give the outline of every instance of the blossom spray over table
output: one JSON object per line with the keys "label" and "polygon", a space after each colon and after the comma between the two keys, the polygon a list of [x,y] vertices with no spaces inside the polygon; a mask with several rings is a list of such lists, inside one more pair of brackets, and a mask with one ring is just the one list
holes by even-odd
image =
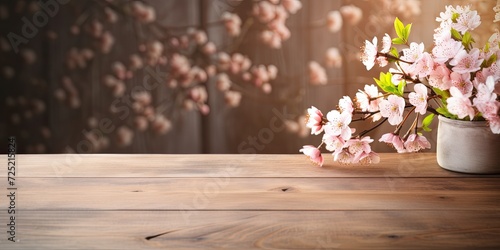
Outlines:
{"label": "blossom spray over table", "polygon": [[[409,41],[412,24],[404,25],[397,17],[393,23],[397,37],[391,38],[387,33],[379,40],[376,36],[370,41],[366,41],[363,47],[361,60],[368,70],[372,69],[377,63],[379,67],[394,66],[386,72],[381,72],[378,79],[374,79],[376,84],[367,85],[356,93],[355,99],[345,96],[339,100],[337,108],[324,114],[314,106],[308,109],[307,125],[313,135],[323,135],[320,146],[305,145],[300,151],[310,158],[316,165],[323,166],[324,160],[321,151],[322,147],[332,153],[334,161],[345,164],[356,163],[378,163],[381,159],[371,148],[370,144],[374,141],[368,134],[386,122],[394,126],[394,130],[382,135],[377,141],[392,145],[398,153],[415,152],[430,148],[431,144],[422,133],[430,131],[429,126],[437,115],[456,120],[477,121],[487,121],[492,134],[500,134],[500,33],[498,29],[492,34],[487,43],[478,47],[471,32],[481,24],[481,19],[477,12],[468,6],[448,6],[436,19],[439,24],[434,33],[434,45],[430,51],[425,51],[425,44]],[[359,132],[351,125],[362,121],[371,121],[375,123],[371,128]],[[493,8],[499,17],[500,6]]]}

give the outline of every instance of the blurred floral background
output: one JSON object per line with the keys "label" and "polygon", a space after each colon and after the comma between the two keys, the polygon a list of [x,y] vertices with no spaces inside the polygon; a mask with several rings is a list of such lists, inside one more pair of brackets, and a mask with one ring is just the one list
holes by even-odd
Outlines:
{"label": "blurred floral background", "polygon": [[[405,0],[168,0],[127,1],[123,0],[39,0],[0,1],[0,99],[1,103],[0,136],[4,142],[10,135],[17,138],[18,153],[297,153],[303,144],[319,144],[305,126],[305,110],[312,105],[324,110],[332,110],[343,95],[351,95],[378,76],[378,71],[367,72],[359,60],[360,48],[366,39],[393,32],[392,22],[396,16],[406,23],[414,23],[411,39],[431,45],[433,30],[437,25],[435,18],[449,4],[469,4],[480,13],[483,24],[476,34],[481,45],[499,25],[494,23],[496,0],[440,1]],[[377,152],[393,152],[387,145],[372,145]],[[375,130],[371,138],[380,138]],[[0,152],[5,153],[8,147],[3,147]],[[429,139],[434,146],[435,136]]]}

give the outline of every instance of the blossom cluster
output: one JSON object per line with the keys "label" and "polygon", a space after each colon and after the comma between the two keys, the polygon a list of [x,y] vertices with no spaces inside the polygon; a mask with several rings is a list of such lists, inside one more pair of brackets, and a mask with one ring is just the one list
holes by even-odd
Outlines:
{"label": "blossom cluster", "polygon": [[[379,140],[392,146],[399,152],[415,152],[431,147],[430,143],[421,132],[430,130],[429,126],[435,116],[440,115],[453,119],[468,120],[486,120],[493,134],[500,134],[500,34],[498,30],[492,35],[487,44],[482,47],[473,47],[474,41],[471,32],[481,24],[480,15],[468,6],[447,7],[436,20],[440,23],[434,34],[434,45],[431,51],[426,51],[423,43],[410,42],[408,39],[412,24],[404,25],[397,17],[394,24],[397,37],[392,38],[387,34],[381,39],[382,43],[379,48],[377,36],[371,41],[365,41],[361,60],[369,71],[376,64],[383,68],[393,62],[394,67],[389,69],[387,73],[381,73],[379,79],[375,79],[377,85],[366,85],[363,90],[359,90],[354,100],[345,95],[339,102],[338,108],[327,113],[326,118],[315,106],[308,109],[307,127],[311,129],[311,134],[318,135],[323,133],[322,143],[318,148],[307,144],[301,151],[315,163],[321,166],[324,162],[320,149],[324,144],[329,152],[333,152],[334,160],[343,163],[375,163],[379,161],[377,154],[371,150],[370,143],[374,141],[367,134],[385,122],[396,127],[394,131],[383,135]],[[353,121],[371,120],[378,123],[372,128],[355,134],[356,130],[350,126]],[[410,117],[414,118],[406,133],[402,131]],[[398,46],[404,47],[398,52]]]}

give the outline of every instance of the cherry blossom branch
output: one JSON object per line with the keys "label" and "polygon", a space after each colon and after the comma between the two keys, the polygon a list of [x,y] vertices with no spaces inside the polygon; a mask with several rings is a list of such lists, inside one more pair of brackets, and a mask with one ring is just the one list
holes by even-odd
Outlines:
{"label": "cherry blossom branch", "polygon": [[374,130],[380,126],[388,120],[388,118],[384,118],[383,120],[373,127],[369,129],[363,131],[356,136],[354,136],[359,138],[362,137],[368,133]]}

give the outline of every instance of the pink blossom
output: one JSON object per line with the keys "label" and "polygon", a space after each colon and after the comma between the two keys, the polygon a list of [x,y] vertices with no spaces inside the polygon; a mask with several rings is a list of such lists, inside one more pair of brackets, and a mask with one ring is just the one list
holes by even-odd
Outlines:
{"label": "pink blossom", "polygon": [[192,88],[191,88],[189,92],[189,96],[190,96],[192,100],[198,103],[202,103],[206,102],[208,98],[208,94],[205,87],[203,86],[197,86]]}
{"label": "pink blossom", "polygon": [[470,30],[474,30],[476,28],[481,24],[480,17],[477,13],[477,11],[468,11],[460,14],[456,21],[451,24],[453,28],[462,33],[462,34]]}
{"label": "pink blossom", "polygon": [[226,104],[230,107],[236,107],[240,104],[242,96],[240,92],[229,90],[231,91],[227,91],[224,93],[224,97]]}
{"label": "pink blossom", "polygon": [[274,64],[273,66],[272,64],[267,66],[267,71],[269,78],[269,79],[273,80],[276,79],[278,73],[278,69]]}
{"label": "pink blossom", "polygon": [[[495,82],[496,81],[500,80],[500,60],[497,60],[499,61],[493,63],[489,68],[482,68],[484,69],[480,72],[476,73],[476,78],[478,78],[478,76],[483,77],[482,82],[485,82],[487,77],[492,76],[495,78]],[[500,49],[497,53],[498,58],[500,58]]]}
{"label": "pink blossom", "polygon": [[134,132],[132,130],[125,126],[122,126],[117,129],[117,141],[120,146],[129,146],[132,142],[134,136]]}
{"label": "pink blossom", "polygon": [[348,112],[343,111],[345,112],[340,113],[340,112],[336,110],[332,110],[327,114],[327,118],[328,122],[326,125],[325,129],[325,133],[327,133],[336,136],[341,136],[343,140],[347,140],[351,138],[352,132],[351,127],[350,129],[349,125],[351,122],[352,118],[352,114]]}
{"label": "pink blossom", "polygon": [[340,68],[342,65],[342,57],[340,54],[339,50],[336,48],[329,48],[326,53],[325,60],[325,62],[326,66],[331,67]]}
{"label": "pink blossom", "polygon": [[140,131],[144,131],[148,128],[149,124],[147,118],[143,116],[136,116],[134,120],[134,126]]}
{"label": "pink blossom", "polygon": [[266,94],[270,94],[272,91],[272,87],[270,83],[265,83],[263,84],[262,84],[261,88],[264,93]]}
{"label": "pink blossom", "polygon": [[323,115],[321,111],[316,108],[316,107],[313,106],[307,110],[308,115],[306,126],[311,129],[311,134],[317,135],[323,132]]}
{"label": "pink blossom", "polygon": [[106,16],[106,20],[111,23],[116,23],[117,19],[118,21],[118,17],[117,13],[110,8],[108,7],[107,6],[104,10]]}
{"label": "pink blossom", "polygon": [[419,113],[423,115],[426,113],[427,109],[427,99],[428,95],[427,92],[427,88],[425,85],[421,84],[415,84],[414,88],[415,92],[411,92],[408,97],[409,97],[409,102],[416,107],[415,112]]}
{"label": "pink blossom", "polygon": [[359,23],[359,22],[362,18],[363,13],[361,9],[360,8],[353,5],[344,5],[346,6],[342,6],[339,10],[342,15],[343,18],[348,24],[353,26]]}
{"label": "pink blossom", "polygon": [[384,142],[392,146],[396,149],[398,153],[402,153],[406,152],[403,141],[400,136],[393,133],[387,133],[383,135],[382,136],[379,140],[379,142]]}
{"label": "pink blossom", "polygon": [[99,39],[99,47],[102,53],[106,54],[110,52],[111,49],[114,44],[115,40],[111,33],[109,31],[105,31]]}
{"label": "pink blossom", "polygon": [[461,74],[456,72],[452,72],[450,76],[451,81],[451,85],[455,87],[460,90],[463,94],[471,93],[473,89],[473,85],[471,81],[470,80],[470,75],[469,73]]}
{"label": "pink blossom", "polygon": [[189,61],[184,55],[178,54],[174,53],[176,54],[173,54],[170,60],[170,63],[172,71],[175,74],[187,74],[189,71],[191,67]]}
{"label": "pink blossom", "polygon": [[315,164],[321,167],[323,165],[324,161],[323,156],[322,156],[320,151],[317,147],[310,145],[306,145],[301,149],[298,151],[301,152],[305,155]]}
{"label": "pink blossom", "polygon": [[132,93],[132,97],[135,101],[139,103],[143,106],[146,106],[152,103],[152,97],[150,93],[146,91],[137,91]]}
{"label": "pink blossom", "polygon": [[218,67],[221,71],[225,71],[229,69],[231,62],[231,57],[225,52],[221,52],[217,53],[217,61]]}
{"label": "pink blossom", "polygon": [[130,64],[129,62],[129,67],[131,70],[135,70],[139,69],[143,67],[143,62],[142,58],[139,55],[135,54],[131,54],[129,58]]}
{"label": "pink blossom", "polygon": [[369,70],[374,66],[376,58],[378,53],[377,48],[377,39],[378,38],[374,37],[372,42],[371,42],[367,40],[366,39],[364,47],[362,47],[362,57],[361,55],[362,62],[366,67],[367,70]]}
{"label": "pink blossom", "polygon": [[345,112],[344,111],[352,114],[354,110],[353,103],[350,97],[348,96],[343,96],[339,101],[339,108],[341,112]]}
{"label": "pink blossom", "polygon": [[455,72],[460,73],[471,73],[480,70],[480,66],[484,59],[479,59],[480,52],[478,48],[474,48],[468,53],[464,50],[459,51],[454,58],[450,61],[450,65],[455,66],[451,69]]}
{"label": "pink blossom", "polygon": [[203,115],[208,115],[210,112],[210,108],[207,104],[203,103],[198,103],[198,108],[199,112]]}
{"label": "pink blossom", "polygon": [[429,142],[423,135],[415,134],[411,134],[407,139],[404,144],[407,151],[410,152],[417,152],[423,149],[430,148],[431,148],[431,144]]}
{"label": "pink blossom", "polygon": [[379,104],[382,99],[383,94],[379,92],[378,88],[374,85],[373,84],[371,85],[365,85],[364,90],[364,91],[359,90],[356,94],[356,102],[358,106],[362,111],[376,112],[378,112],[371,116],[373,121],[377,121],[382,117],[379,112],[378,114],[379,108]]}
{"label": "pink blossom", "polygon": [[139,21],[143,23],[148,23],[153,22],[156,18],[156,14],[154,8],[150,6],[148,6],[143,3],[139,1],[133,1],[131,5],[131,9],[132,13],[137,19]]}
{"label": "pink blossom", "polygon": [[327,77],[325,69],[318,63],[314,61],[310,61],[312,62],[309,62],[309,73],[310,83],[314,85],[325,85],[327,82]]}
{"label": "pink blossom", "polygon": [[339,136],[335,136],[331,134],[327,133],[326,132],[323,136],[322,140],[325,145],[326,145],[326,149],[331,152],[335,152],[339,151],[343,149],[346,141]]}
{"label": "pink blossom", "polygon": [[299,10],[302,8],[302,3],[298,0],[282,0],[282,4],[283,6],[289,13],[294,14]]}
{"label": "pink blossom", "polygon": [[497,95],[498,94],[494,93],[495,87],[494,89],[495,84],[493,76],[489,76],[486,81],[486,83],[479,83],[477,87],[477,92],[476,96],[473,101],[475,107],[477,107],[478,111],[482,113],[482,116],[488,120],[493,119],[498,116],[498,112],[500,108],[500,102],[497,101]]}
{"label": "pink blossom", "polygon": [[250,70],[252,75],[254,85],[258,87],[260,87],[265,83],[266,83],[270,80],[267,68],[263,65],[259,65],[257,66],[252,66],[252,68]]}
{"label": "pink blossom", "polygon": [[476,98],[474,98],[474,103],[488,102],[495,101],[497,97],[498,96],[494,93],[495,87],[495,81],[493,76],[489,76],[486,80],[485,83],[479,83],[477,86],[477,91]]}
{"label": "pink blossom", "polygon": [[464,49],[463,45],[460,41],[456,41],[451,37],[451,33],[449,29],[435,35],[435,47],[431,50],[434,57],[434,61],[440,63],[444,63],[455,56],[458,52]]}
{"label": "pink blossom", "polygon": [[469,120],[473,120],[473,119],[475,115],[475,111],[473,107],[469,98],[471,94],[471,93],[464,94],[457,88],[452,86],[450,89],[451,97],[450,96],[447,100],[448,106],[447,105],[448,110],[450,113],[458,116],[458,118],[462,119],[469,115]]}
{"label": "pink blossom", "polygon": [[285,120],[283,125],[284,125],[286,131],[290,133],[298,133],[300,129],[300,127],[299,123],[293,120]]}
{"label": "pink blossom", "polygon": [[327,18],[327,26],[331,32],[335,33],[339,31],[342,27],[343,22],[341,14],[339,11],[332,11],[328,13]]}
{"label": "pink blossom", "polygon": [[112,87],[112,93],[114,97],[121,97],[125,94],[126,88],[125,84],[121,81]]}
{"label": "pink blossom", "polygon": [[500,134],[500,116],[497,115],[496,117],[492,118],[489,119],[488,122],[490,126],[491,131],[495,134]]}
{"label": "pink blossom", "polygon": [[428,81],[431,86],[438,88],[442,90],[446,90],[450,88],[451,84],[450,74],[450,70],[445,66],[447,65],[439,64],[440,65],[436,66],[429,76],[429,77]]}
{"label": "pink blossom", "polygon": [[202,46],[201,50],[203,53],[204,54],[210,56],[208,55],[213,55],[217,50],[217,48],[216,48],[214,43],[213,42],[209,42]]}
{"label": "pink blossom", "polygon": [[349,153],[353,155],[354,155],[355,159],[358,159],[355,161],[359,161],[359,159],[362,153],[370,153],[371,151],[370,143],[373,142],[373,138],[372,140],[369,136],[367,136],[360,139],[351,139],[346,142],[344,146],[345,147],[346,147]]}
{"label": "pink blossom", "polygon": [[389,62],[385,56],[378,56],[376,59],[376,61],[379,66],[379,67],[383,67],[387,66]]}
{"label": "pink blossom", "polygon": [[165,134],[171,130],[172,126],[172,124],[170,120],[165,117],[166,116],[159,114],[161,115],[156,115],[153,119],[151,123],[151,126],[154,132],[158,134]]}
{"label": "pink blossom", "polygon": [[492,9],[496,12],[495,15],[495,20],[492,22],[500,22],[500,3],[497,2],[497,5]]}
{"label": "pink blossom", "polygon": [[210,64],[205,66],[205,70],[207,74],[207,75],[209,78],[215,76],[216,72],[217,72],[216,65],[212,64]]}
{"label": "pink blossom", "polygon": [[260,37],[263,43],[267,45],[272,48],[278,49],[281,48],[282,44],[282,40],[279,34],[270,30],[263,30],[265,31],[261,32]]}
{"label": "pink blossom", "polygon": [[270,22],[271,20],[275,18],[276,13],[275,11],[276,7],[277,6],[265,1],[262,1],[255,4],[253,6],[252,14],[260,21],[264,23]]}
{"label": "pink blossom", "polygon": [[416,61],[415,61],[414,65],[415,69],[415,74],[419,76],[420,77],[426,77],[430,75],[433,71],[434,67],[434,62],[430,54],[426,52],[424,52],[421,58]]}
{"label": "pink blossom", "polygon": [[392,39],[389,34],[386,33],[382,39],[382,48],[380,52],[383,53],[389,53],[392,46]]}
{"label": "pink blossom", "polygon": [[216,80],[216,86],[219,91],[226,91],[230,89],[232,83],[231,82],[227,74],[225,73],[221,73],[217,75]]}
{"label": "pink blossom", "polygon": [[372,151],[368,153],[362,152],[359,157],[359,162],[362,164],[378,164],[380,161],[380,156],[376,153]]}
{"label": "pink blossom", "polygon": [[239,35],[241,31],[241,23],[242,23],[241,19],[237,14],[226,12],[225,11],[222,15],[222,19],[223,21],[228,34],[234,37]]}
{"label": "pink blossom", "polygon": [[206,82],[208,78],[207,73],[201,68],[197,66],[193,66],[195,67],[192,67],[190,72],[188,73],[192,75],[192,77],[194,80],[195,81],[202,83]]}
{"label": "pink blossom", "polygon": [[421,58],[423,56],[425,47],[423,43],[417,44],[419,43],[412,42],[409,48],[405,49],[402,50],[403,54],[403,56],[401,56],[401,60],[402,59],[409,62],[414,62]]}
{"label": "pink blossom", "polygon": [[112,64],[112,68],[113,72],[118,79],[122,80],[126,78],[126,74],[127,70],[124,64],[118,61]]}
{"label": "pink blossom", "polygon": [[391,95],[389,96],[388,96],[387,100],[383,100],[379,103],[380,113],[382,117],[386,117],[391,125],[397,125],[402,121],[403,117],[403,113],[405,105],[405,101],[404,98],[395,95]]}
{"label": "pink blossom", "polygon": [[95,38],[99,38],[102,35],[104,28],[102,24],[102,23],[97,20],[94,20],[89,24],[88,28],[88,32],[91,36]]}
{"label": "pink blossom", "polygon": [[423,57],[424,53],[424,44],[422,43],[419,44],[412,42],[409,48],[405,49],[402,50],[403,54],[403,56],[401,56],[401,59],[407,62],[413,63],[413,64],[404,63],[400,63],[401,68],[408,74],[412,76],[414,76],[418,74],[419,70],[419,68],[417,68],[417,63],[413,62],[418,62]]}
{"label": "pink blossom", "polygon": [[284,21],[276,20],[268,24],[268,26],[271,30],[272,31],[279,36],[280,40],[284,41],[290,38],[291,34],[290,30],[286,27]]}
{"label": "pink blossom", "polygon": [[275,16],[273,20],[269,23],[268,24],[268,25],[274,22],[278,22],[284,24],[286,20],[289,16],[289,14],[285,8],[284,9],[283,5],[276,5],[275,8]]}
{"label": "pink blossom", "polygon": [[208,40],[207,33],[202,30],[198,30],[193,33],[193,38],[195,42],[199,45],[201,45],[205,44]]}
{"label": "pink blossom", "polygon": [[334,161],[336,161],[343,164],[347,164],[356,163],[354,160],[354,155],[351,154],[345,149],[341,150],[339,150],[334,152],[333,154],[334,158]]}

